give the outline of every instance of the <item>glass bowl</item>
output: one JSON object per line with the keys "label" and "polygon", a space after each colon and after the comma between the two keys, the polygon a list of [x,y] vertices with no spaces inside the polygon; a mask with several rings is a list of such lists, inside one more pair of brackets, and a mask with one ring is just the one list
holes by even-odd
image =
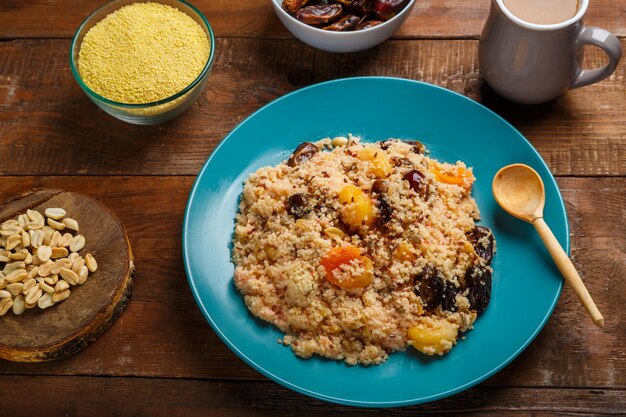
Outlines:
{"label": "glass bowl", "polygon": [[70,51],[70,68],[79,86],[96,105],[109,114],[116,118],[129,123],[143,125],[159,124],[177,117],[187,109],[198,97],[206,84],[213,63],[215,46],[214,34],[208,21],[200,11],[190,4],[183,0],[150,0],[150,1],[171,6],[185,13],[200,25],[209,38],[210,46],[209,58],[201,72],[195,80],[181,91],[169,97],[153,102],[141,104],[132,104],[117,102],[106,98],[93,91],[90,87],[86,85],[79,73],[77,65],[78,55],[84,35],[101,20],[109,14],[127,5],[142,2],[135,0],[113,0],[96,10],[81,24],[73,38]]}

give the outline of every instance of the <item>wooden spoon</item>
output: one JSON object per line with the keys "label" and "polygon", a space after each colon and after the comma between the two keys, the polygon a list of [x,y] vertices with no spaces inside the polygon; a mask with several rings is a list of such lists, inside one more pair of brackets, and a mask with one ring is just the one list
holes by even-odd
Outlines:
{"label": "wooden spoon", "polygon": [[604,319],[595,304],[574,266],[548,226],[543,219],[543,211],[545,203],[545,192],[544,185],[538,173],[529,166],[522,164],[513,164],[500,169],[495,175],[492,186],[494,196],[499,205],[510,214],[522,220],[532,223],[540,236],[561,273],[577,295],[595,324],[600,327],[604,327]]}
{"label": "wooden spoon", "polygon": [[114,214],[98,201],[81,194],[57,190],[43,190],[23,196],[0,207],[0,222],[13,218],[29,209],[36,209],[43,213],[45,208],[60,207],[67,211],[67,216],[75,219],[79,224],[81,233],[86,239],[86,244],[79,254],[93,253],[98,263],[98,268],[83,285],[73,286],[69,298],[45,310],[36,308],[28,309],[18,317],[10,310],[0,318],[0,358],[20,362],[41,362],[67,357],[81,350],[94,341],[116,320],[128,303],[133,284],[132,275],[134,271],[133,256],[124,227]]}

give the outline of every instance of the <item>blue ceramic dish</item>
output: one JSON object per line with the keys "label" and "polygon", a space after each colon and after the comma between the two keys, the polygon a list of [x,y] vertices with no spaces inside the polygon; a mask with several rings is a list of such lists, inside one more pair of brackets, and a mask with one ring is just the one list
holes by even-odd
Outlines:
{"label": "blue ceramic dish", "polygon": [[[266,376],[287,387],[310,396],[342,404],[370,407],[393,407],[428,402],[457,393],[479,383],[503,368],[525,349],[546,323],[560,295],[562,280],[532,226],[507,215],[498,207],[491,194],[491,181],[497,169],[517,161],[534,167],[542,177],[546,188],[545,218],[562,245],[569,251],[567,215],[556,182],[538,153],[522,135],[504,120],[478,103],[440,87],[403,79],[368,77],[331,81],[306,88],[277,99],[250,116],[229,134],[212,154],[201,171],[191,192],[184,221],[183,238],[184,261],[191,288],[202,313],[222,340],[244,361]],[[494,260],[494,279],[491,303],[470,332],[449,354],[441,358],[424,358],[412,349],[392,354],[387,362],[379,366],[351,367],[343,363],[317,358],[301,359],[276,341],[283,335],[275,328],[255,318],[249,313],[233,283],[233,266],[230,255],[234,218],[243,181],[260,166],[281,162],[299,143],[349,133],[360,135],[366,142],[390,138],[419,139],[431,150],[431,156],[443,161],[463,160],[472,167],[477,178],[473,191],[482,215],[481,223],[491,228],[497,240],[497,253]]]}

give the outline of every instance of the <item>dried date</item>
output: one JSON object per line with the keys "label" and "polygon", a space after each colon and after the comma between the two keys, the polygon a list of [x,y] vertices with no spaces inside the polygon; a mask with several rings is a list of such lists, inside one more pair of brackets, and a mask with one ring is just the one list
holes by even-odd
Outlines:
{"label": "dried date", "polygon": [[309,1],[310,0],[283,0],[282,6],[284,10],[285,10],[289,13],[294,14],[300,9],[306,5]]}
{"label": "dried date", "polygon": [[282,7],[290,14],[303,23],[330,31],[352,31],[373,28],[392,18],[408,4],[408,0],[283,0]]}
{"label": "dried date", "polygon": [[456,296],[458,292],[458,288],[451,282],[446,282],[443,290],[442,305],[443,310],[453,312],[457,311],[456,300]]}
{"label": "dried date", "polygon": [[492,276],[491,272],[488,268],[480,267],[472,267],[467,270],[465,277],[465,282],[469,291],[467,296],[471,308],[477,312],[477,314],[481,314],[489,304],[492,286]]}
{"label": "dried date", "polygon": [[437,306],[441,304],[444,286],[443,281],[437,272],[432,268],[426,265],[422,270],[421,274],[416,277],[415,290],[416,294],[420,296],[425,305],[428,310],[434,310]]}
{"label": "dried date", "polygon": [[483,226],[476,226],[471,231],[466,234],[467,239],[472,245],[477,253],[484,261],[488,265],[491,263],[494,251],[494,238],[490,229]]}
{"label": "dried date", "polygon": [[378,20],[366,20],[361,23],[357,26],[356,30],[362,30],[372,28],[381,24],[385,22],[384,21]]}
{"label": "dried date", "polygon": [[350,12],[359,16],[364,16],[362,17],[367,18],[371,11],[373,6],[374,0],[354,0],[349,8]]}
{"label": "dried date", "polygon": [[338,21],[330,25],[323,28],[324,30],[333,31],[348,31],[354,29],[359,23],[361,19],[355,15],[349,15],[344,17]]}
{"label": "dried date", "polygon": [[296,18],[307,25],[316,26],[323,26],[328,25],[338,20],[342,15],[342,6],[339,4],[331,4],[327,5],[316,5],[306,6],[300,9],[296,13]]}
{"label": "dried date", "polygon": [[409,0],[375,0],[373,7],[374,14],[377,19],[384,21],[386,21],[394,17],[405,7]]}
{"label": "dried date", "polygon": [[287,161],[287,166],[294,167],[308,160],[315,154],[319,151],[317,147],[313,144],[309,142],[304,142],[299,145]]}

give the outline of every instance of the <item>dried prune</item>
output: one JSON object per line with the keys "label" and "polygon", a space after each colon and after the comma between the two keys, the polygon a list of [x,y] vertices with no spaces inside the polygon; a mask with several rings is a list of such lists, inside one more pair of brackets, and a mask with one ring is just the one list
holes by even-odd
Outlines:
{"label": "dried prune", "polygon": [[467,239],[473,246],[476,252],[484,261],[488,266],[491,262],[493,257],[494,247],[494,238],[490,229],[483,226],[476,226],[471,231],[466,234]]}
{"label": "dried prune", "polygon": [[290,196],[287,201],[287,208],[290,214],[292,214],[296,219],[300,219],[305,217],[314,209],[315,203],[314,198],[312,195],[305,193],[295,193]]}
{"label": "dried prune", "polygon": [[288,13],[295,14],[296,12],[307,4],[309,0],[283,0],[282,5],[283,9],[287,11]]}
{"label": "dried prune", "polygon": [[287,165],[291,167],[294,167],[299,164],[308,160],[315,154],[319,151],[316,146],[309,142],[304,142],[298,146],[288,160]]}
{"label": "dried prune", "polygon": [[355,15],[347,15],[338,21],[330,25],[323,28],[324,30],[333,31],[348,31],[354,29],[360,22],[361,18]]}
{"label": "dried prune", "polygon": [[492,276],[491,272],[488,268],[478,267],[472,267],[467,270],[465,277],[465,282],[469,291],[467,297],[469,301],[471,309],[475,310],[477,314],[481,314],[485,310],[489,303],[490,299],[492,284]]}
{"label": "dried prune", "polygon": [[430,310],[434,309],[441,304],[443,291],[443,281],[437,272],[432,268],[428,266],[425,266],[420,274],[416,278],[415,293],[419,295],[426,306],[426,308]]}
{"label": "dried prune", "polygon": [[380,20],[386,21],[392,18],[399,12],[403,9],[408,2],[408,0],[375,0],[373,7],[375,17]]}
{"label": "dried prune", "polygon": [[456,296],[458,292],[458,288],[451,282],[446,282],[444,287],[442,299],[442,308],[447,311],[454,312],[457,310],[456,301]]}
{"label": "dried prune", "polygon": [[362,22],[356,27],[356,30],[362,30],[371,28],[379,25],[383,23],[384,23],[384,21],[378,20],[366,20]]}
{"label": "dried prune", "polygon": [[306,6],[300,9],[296,13],[296,18],[306,24],[314,26],[323,26],[328,25],[338,20],[342,15],[342,6],[338,4],[331,4],[327,5],[316,5]]}
{"label": "dried prune", "polygon": [[409,170],[403,177],[404,180],[408,181],[411,189],[416,192],[424,199],[428,198],[429,191],[429,187],[428,183],[424,174],[418,170]]}

